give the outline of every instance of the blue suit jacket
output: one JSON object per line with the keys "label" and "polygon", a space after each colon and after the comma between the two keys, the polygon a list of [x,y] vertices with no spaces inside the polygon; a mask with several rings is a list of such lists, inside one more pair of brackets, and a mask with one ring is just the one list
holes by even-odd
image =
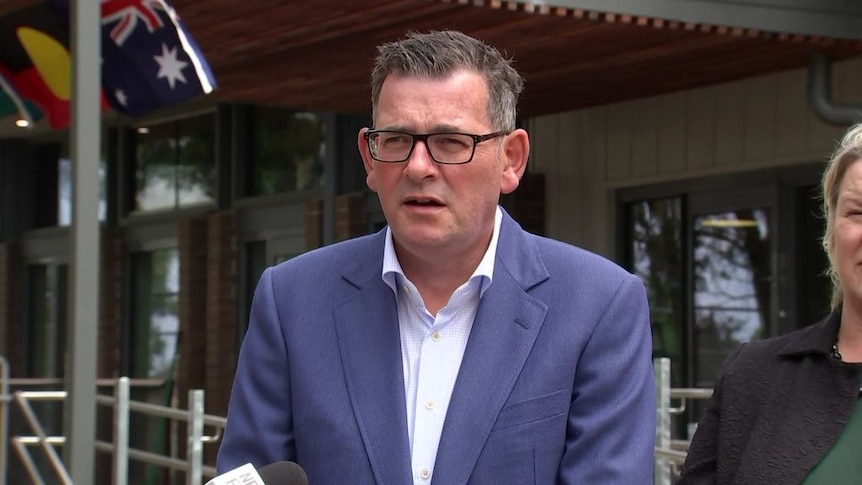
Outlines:
{"label": "blue suit jacket", "polygon": [[[605,259],[572,246],[526,233],[504,212],[492,283],[480,302],[445,419],[432,478],[432,484],[513,483],[649,484],[652,480],[656,407],[651,359],[651,335],[644,287],[638,279]],[[381,279],[385,231],[315,250],[264,271],[255,294],[249,328],[243,342],[218,461],[219,473],[251,461],[257,467],[281,460],[296,461],[307,471],[310,483],[412,484],[398,320],[393,291]]]}

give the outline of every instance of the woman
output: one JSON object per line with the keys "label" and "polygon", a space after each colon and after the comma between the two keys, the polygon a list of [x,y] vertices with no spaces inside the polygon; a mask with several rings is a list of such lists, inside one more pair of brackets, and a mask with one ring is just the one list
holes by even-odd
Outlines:
{"label": "woman", "polygon": [[847,132],[827,167],[822,180],[823,201],[826,224],[823,245],[831,263],[829,273],[833,282],[832,313],[821,322],[780,337],[741,345],[725,362],[716,383],[713,396],[693,438],[678,485],[707,483],[774,484],[862,484],[862,302],[862,138],[862,123]]}

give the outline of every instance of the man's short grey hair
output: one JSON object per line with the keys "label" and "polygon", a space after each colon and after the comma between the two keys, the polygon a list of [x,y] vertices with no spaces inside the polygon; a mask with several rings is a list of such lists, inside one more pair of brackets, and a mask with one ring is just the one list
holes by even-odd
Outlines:
{"label": "man's short grey hair", "polygon": [[429,79],[442,79],[462,70],[472,71],[482,76],[488,85],[488,99],[487,114],[493,130],[510,131],[516,129],[517,102],[524,85],[523,79],[512,65],[512,61],[503,56],[495,47],[457,31],[433,31],[425,33],[411,32],[403,39],[378,46],[378,53],[371,77],[372,115],[376,121],[380,93],[384,80],[391,74]]}

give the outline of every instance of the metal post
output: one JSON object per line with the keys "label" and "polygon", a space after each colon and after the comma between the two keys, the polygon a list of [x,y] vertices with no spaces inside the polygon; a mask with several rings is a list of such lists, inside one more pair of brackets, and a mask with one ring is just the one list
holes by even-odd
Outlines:
{"label": "metal post", "polygon": [[[671,441],[670,390],[670,359],[666,358],[653,358],[656,390],[656,401],[657,405],[655,447],[661,450],[669,450]],[[670,461],[663,457],[656,457],[654,468],[654,485],[671,485]]]}
{"label": "metal post", "polygon": [[114,417],[114,485],[126,485],[128,481],[129,439],[129,418],[130,396],[130,382],[128,377],[119,377],[115,390]]}
{"label": "metal post", "polygon": [[189,411],[187,430],[188,428],[187,457],[189,466],[187,476],[187,485],[199,485],[202,481],[202,472],[203,458],[202,454],[203,440],[204,406],[204,390],[189,390]]}
{"label": "metal post", "polygon": [[100,0],[78,0],[70,2],[71,52],[72,65],[71,126],[71,150],[73,170],[73,208],[69,297],[70,304],[67,334],[70,338],[66,374],[69,397],[64,426],[69,443],[65,448],[68,466],[73,482],[77,484],[94,484],[96,401],[96,393],[99,290],[99,263],[100,231],[98,217],[99,196],[100,124],[101,46]]}

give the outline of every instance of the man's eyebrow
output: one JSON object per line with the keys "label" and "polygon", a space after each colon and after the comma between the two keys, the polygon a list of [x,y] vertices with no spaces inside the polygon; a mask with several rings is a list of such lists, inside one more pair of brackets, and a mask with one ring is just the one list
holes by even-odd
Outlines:
{"label": "man's eyebrow", "polygon": [[[466,133],[462,128],[451,125],[438,125],[435,126],[425,133],[431,134],[438,133]],[[413,134],[417,134],[420,133],[404,125],[391,125],[389,126],[382,126],[374,128],[377,130],[390,131],[394,131]]]}

